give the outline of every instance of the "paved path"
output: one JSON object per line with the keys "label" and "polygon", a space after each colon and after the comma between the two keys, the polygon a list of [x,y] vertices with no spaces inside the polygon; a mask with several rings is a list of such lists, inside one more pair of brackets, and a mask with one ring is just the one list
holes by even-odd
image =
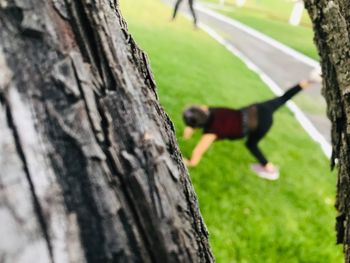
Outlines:
{"label": "paved path", "polygon": [[[197,4],[195,7],[200,24],[211,30],[221,38],[226,46],[233,48],[243,55],[246,60],[250,61],[275,84],[283,90],[288,88],[296,83],[300,80],[307,77],[312,69],[318,66],[318,62],[311,59],[258,32],[251,28],[242,24],[235,20],[228,18],[213,11],[201,4]],[[330,122],[326,116],[326,104],[324,99],[321,94],[319,85],[305,91],[297,97],[295,101],[297,105],[311,122],[316,129],[323,137],[326,141],[330,142]],[[183,1],[181,11],[189,15],[187,1]],[[175,1],[167,0],[163,0],[169,5],[173,5]]]}

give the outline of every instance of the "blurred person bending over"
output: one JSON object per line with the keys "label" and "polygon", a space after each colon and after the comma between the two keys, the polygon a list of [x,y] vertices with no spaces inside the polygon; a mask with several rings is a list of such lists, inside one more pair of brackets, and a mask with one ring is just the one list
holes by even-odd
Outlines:
{"label": "blurred person bending over", "polygon": [[193,151],[190,160],[184,159],[186,166],[196,166],[199,162],[202,156],[214,141],[226,139],[233,140],[246,138],[246,146],[252,155],[260,162],[251,166],[251,169],[259,176],[266,179],[273,180],[278,179],[279,175],[278,169],[270,162],[267,159],[258,146],[259,142],[264,138],[271,127],[273,123],[273,113],[303,89],[316,81],[310,80],[303,80],[293,87],[286,91],[283,95],[260,103],[256,103],[239,109],[235,109],[220,107],[196,106],[192,106],[184,110],[183,117],[186,126],[184,130],[184,139],[190,139],[195,129],[198,128],[202,129],[203,134]]}

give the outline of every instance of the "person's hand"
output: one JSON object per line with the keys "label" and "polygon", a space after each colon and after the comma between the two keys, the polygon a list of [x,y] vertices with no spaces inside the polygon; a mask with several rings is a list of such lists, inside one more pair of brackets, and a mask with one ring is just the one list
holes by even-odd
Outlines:
{"label": "person's hand", "polygon": [[196,166],[192,164],[191,161],[185,158],[183,158],[183,160],[184,164],[188,167],[193,167]]}
{"label": "person's hand", "polygon": [[186,166],[188,166],[190,162],[188,159],[184,158],[183,157],[183,161]]}
{"label": "person's hand", "polygon": [[189,127],[186,127],[184,130],[183,137],[186,141],[187,140],[191,138],[193,133],[193,129]]}

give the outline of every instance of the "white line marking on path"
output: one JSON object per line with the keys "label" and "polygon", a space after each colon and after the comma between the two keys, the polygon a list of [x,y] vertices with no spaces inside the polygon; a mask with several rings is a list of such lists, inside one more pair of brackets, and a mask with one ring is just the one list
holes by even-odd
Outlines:
{"label": "white line marking on path", "polygon": [[[278,96],[282,95],[284,93],[282,89],[267,75],[249,59],[232,45],[229,43],[215,31],[206,25],[199,23],[198,26],[209,35],[214,39],[225,47],[229,51],[234,55],[243,61],[249,69],[256,73],[269,88]],[[311,122],[293,101],[288,101],[287,106],[294,114],[296,118],[301,125],[311,138],[318,143],[321,147],[325,155],[330,159],[332,152],[332,147],[319,131],[315,127]]]}
{"label": "white line marking on path", "polygon": [[201,4],[195,4],[195,8],[202,12],[219,20],[229,24],[239,29],[260,40],[278,49],[300,61],[301,61],[308,65],[312,67],[319,67],[319,62],[310,58],[303,54],[283,44],[270,37],[265,35],[258,31],[239,22],[238,21],[213,11],[205,7]]}

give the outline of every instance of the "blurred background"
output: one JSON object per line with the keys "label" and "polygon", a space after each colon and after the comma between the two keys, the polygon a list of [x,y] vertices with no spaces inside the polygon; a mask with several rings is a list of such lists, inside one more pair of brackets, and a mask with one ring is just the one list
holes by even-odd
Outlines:
{"label": "blurred background", "polygon": [[[222,141],[215,143],[205,155],[198,166],[190,169],[190,175],[200,203],[200,208],[209,231],[211,245],[217,262],[266,262],[316,262],[342,262],[342,248],[335,245],[335,233],[334,229],[336,213],[334,207],[336,175],[330,172],[328,160],[321,148],[305,131],[288,108],[284,107],[275,114],[275,122],[270,134],[261,142],[261,147],[271,161],[280,167],[280,179],[272,182],[261,179],[250,171],[249,165],[255,161],[246,149],[243,141]],[[183,140],[182,133],[184,127],[181,114],[183,109],[190,104],[203,104],[236,108],[258,101],[270,98],[274,95],[261,78],[236,57],[202,30],[193,28],[192,21],[187,19],[180,12],[175,21],[170,21],[175,1],[149,0],[121,0],[121,10],[136,41],[149,57],[158,88],[158,93],[161,103],[175,125],[176,135],[183,155],[189,157],[201,133],[196,133],[194,138],[188,141]],[[312,40],[313,36],[312,27],[305,11],[300,12],[300,21],[291,23],[290,19],[297,2],[280,0],[248,0],[244,1],[226,0],[195,1],[195,5],[234,19],[280,42],[314,60],[318,60],[317,52]],[[308,110],[320,114],[325,118],[325,109],[322,103],[311,104],[308,99],[298,99]],[[183,0],[183,10],[187,10],[187,0]],[[280,70],[281,66],[276,66],[276,71]]]}

